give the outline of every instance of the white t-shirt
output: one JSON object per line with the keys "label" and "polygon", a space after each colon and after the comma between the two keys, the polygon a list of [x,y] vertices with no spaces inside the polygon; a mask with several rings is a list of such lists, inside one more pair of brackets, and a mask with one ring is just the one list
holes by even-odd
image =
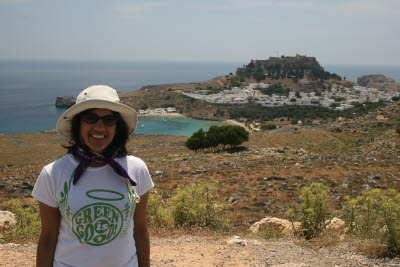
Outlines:
{"label": "white t-shirt", "polygon": [[61,214],[60,229],[54,259],[54,266],[86,266],[101,267],[116,266],[127,267],[138,266],[135,242],[133,235],[133,217],[137,199],[154,186],[146,165],[141,159],[133,156],[119,158],[115,159],[127,172],[137,185],[133,187],[126,178],[120,176],[108,165],[97,167],[88,167],[74,186],[73,182],[73,175],[78,163],[70,153],[62,158],[44,167],[39,176],[32,193],[34,198],[47,205],[59,208]]}

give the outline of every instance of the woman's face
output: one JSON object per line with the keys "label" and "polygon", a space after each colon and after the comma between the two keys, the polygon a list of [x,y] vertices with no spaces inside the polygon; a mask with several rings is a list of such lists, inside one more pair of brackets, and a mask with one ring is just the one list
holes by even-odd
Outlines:
{"label": "woman's face", "polygon": [[[80,127],[80,134],[82,139],[87,146],[94,152],[100,154],[103,152],[112,141],[114,137],[116,129],[116,123],[110,126],[105,125],[101,119],[99,119],[94,124],[92,119],[92,121],[81,118]],[[113,114],[110,110],[106,109],[93,109],[88,112],[100,117],[109,116],[113,116]]]}

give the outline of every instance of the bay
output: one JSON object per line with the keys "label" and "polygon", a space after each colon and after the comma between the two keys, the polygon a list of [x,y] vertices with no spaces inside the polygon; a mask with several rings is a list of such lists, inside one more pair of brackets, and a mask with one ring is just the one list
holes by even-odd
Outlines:
{"label": "bay", "polygon": [[[0,133],[13,133],[36,132],[55,128],[57,120],[66,109],[56,108],[54,104],[57,96],[75,96],[84,89],[95,84],[103,84],[111,86],[120,92],[128,92],[135,91],[146,85],[156,84],[198,82],[234,72],[241,63],[223,62],[87,62],[65,61],[0,61]],[[182,123],[186,126],[182,131],[186,134],[187,129],[199,129],[203,125],[196,121],[192,121],[191,124]],[[143,128],[143,134],[154,134],[155,127]],[[179,131],[174,132],[179,135]],[[153,129],[152,131],[146,129]]]}

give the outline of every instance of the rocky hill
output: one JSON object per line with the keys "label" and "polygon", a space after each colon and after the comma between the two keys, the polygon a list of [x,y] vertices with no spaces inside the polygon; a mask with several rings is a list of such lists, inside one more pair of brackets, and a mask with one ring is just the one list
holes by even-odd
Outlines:
{"label": "rocky hill", "polygon": [[342,80],[338,75],[327,72],[321,67],[315,57],[302,56],[297,54],[295,57],[288,57],[284,56],[278,57],[271,57],[267,60],[253,60],[246,66],[237,69],[236,74],[240,76],[252,75],[261,77],[265,74],[268,78],[281,79],[289,78],[295,80],[300,80],[303,82],[315,81],[319,79],[331,79]]}
{"label": "rocky hill", "polygon": [[367,75],[364,75],[358,78],[357,81],[358,84],[365,87],[374,88],[382,90],[392,91],[396,92],[400,92],[400,83],[396,83],[394,79],[390,78],[388,78],[384,75],[380,74],[371,74]]}

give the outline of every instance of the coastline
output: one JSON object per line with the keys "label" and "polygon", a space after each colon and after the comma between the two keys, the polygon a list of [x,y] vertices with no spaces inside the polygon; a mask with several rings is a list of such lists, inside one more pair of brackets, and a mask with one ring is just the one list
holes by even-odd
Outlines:
{"label": "coastline", "polygon": [[246,127],[244,123],[239,122],[235,120],[229,119],[231,120],[225,120],[224,122],[231,125],[235,125],[240,126],[244,128],[248,131],[249,131],[251,130],[247,127]]}
{"label": "coastline", "polygon": [[177,113],[171,113],[167,114],[138,114],[138,118],[145,117],[143,118],[160,117],[170,117],[183,118],[187,118],[187,117],[181,114]]}

